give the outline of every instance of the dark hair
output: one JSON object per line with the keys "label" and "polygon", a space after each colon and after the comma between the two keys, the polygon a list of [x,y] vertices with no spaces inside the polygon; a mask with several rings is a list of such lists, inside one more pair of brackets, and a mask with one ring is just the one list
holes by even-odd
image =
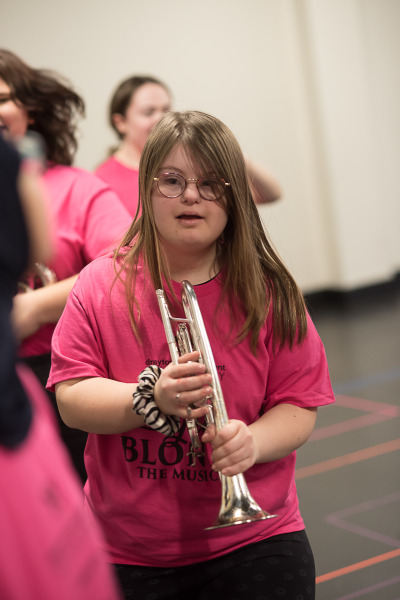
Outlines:
{"label": "dark hair", "polygon": [[69,82],[53,71],[33,68],[28,65],[12,52],[4,49],[0,49],[0,77],[10,87],[12,99],[23,106],[27,111],[29,118],[33,121],[28,128],[39,133],[45,142],[47,160],[54,163],[68,165],[72,164],[77,147],[76,130],[76,118],[85,114],[85,105],[83,99],[73,90]]}
{"label": "dark hair", "polygon": [[148,83],[151,83],[159,85],[165,89],[169,95],[171,95],[167,86],[157,78],[151,76],[144,75],[140,76],[133,76],[121,82],[116,89],[111,99],[109,109],[109,123],[116,133],[120,140],[123,137],[116,127],[113,120],[113,115],[120,114],[124,116],[133,96],[140,87]]}

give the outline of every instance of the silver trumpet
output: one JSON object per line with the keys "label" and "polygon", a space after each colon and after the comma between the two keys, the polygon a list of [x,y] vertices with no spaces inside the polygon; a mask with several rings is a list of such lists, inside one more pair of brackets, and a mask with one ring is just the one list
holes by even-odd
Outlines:
{"label": "silver trumpet", "polygon": [[[56,282],[57,278],[54,272],[48,267],[42,263],[36,262],[32,273],[33,279],[32,285],[27,281],[23,279],[18,282],[19,291],[24,292],[28,292],[32,291],[38,287],[44,287],[52,284]],[[35,284],[38,280],[39,285]]]}
{"label": "silver trumpet", "polygon": [[[200,361],[205,364],[206,371],[212,375],[212,382],[211,386],[213,390],[209,407],[209,413],[206,417],[206,426],[214,422],[217,432],[228,423],[228,417],[217,370],[195,292],[190,282],[183,280],[181,292],[182,302],[186,318],[176,318],[171,315],[162,289],[156,291],[172,362],[177,365],[179,356],[197,349],[200,354]],[[205,529],[209,530],[234,525],[254,522],[275,517],[262,509],[252,497],[242,473],[231,477],[220,474],[222,489],[222,498],[219,514],[213,525]],[[199,439],[196,419],[186,419],[191,441],[191,452],[194,461],[203,454],[201,444]],[[173,333],[171,321],[179,323],[176,335]]]}

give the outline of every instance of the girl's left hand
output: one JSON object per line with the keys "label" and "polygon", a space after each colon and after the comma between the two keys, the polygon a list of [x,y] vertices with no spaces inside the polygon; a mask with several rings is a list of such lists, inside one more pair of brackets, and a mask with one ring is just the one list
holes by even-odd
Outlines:
{"label": "girl's left hand", "polygon": [[228,424],[223,427],[217,432],[214,425],[209,426],[202,437],[202,441],[211,443],[213,447],[212,457],[213,467],[216,470],[227,476],[232,476],[244,472],[252,466],[256,462],[257,456],[257,448],[252,434],[249,428],[241,420],[230,420]]}

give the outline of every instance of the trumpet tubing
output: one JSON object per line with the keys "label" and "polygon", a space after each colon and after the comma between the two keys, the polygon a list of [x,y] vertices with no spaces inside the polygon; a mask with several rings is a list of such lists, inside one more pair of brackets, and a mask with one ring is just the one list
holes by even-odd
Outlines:
{"label": "trumpet tubing", "polygon": [[[212,392],[209,414],[206,418],[206,424],[214,423],[217,431],[227,424],[229,420],[216,366],[195,292],[189,281],[183,281],[181,285],[181,299],[186,318],[174,318],[170,313],[163,290],[156,290],[160,310],[172,362],[177,364],[180,355],[196,350],[200,352],[200,360],[205,364],[206,370],[212,377]],[[214,523],[205,529],[213,529],[258,521],[275,517],[262,509],[252,497],[242,473],[231,477],[220,474],[222,493],[221,505],[219,514]],[[201,444],[198,434],[196,419],[186,419],[192,447],[191,452],[195,463],[196,458],[202,455]],[[179,325],[175,335],[173,331],[171,322],[175,322]]]}
{"label": "trumpet tubing", "polygon": [[[45,265],[41,263],[35,262],[34,269],[32,275],[40,281],[40,285],[43,287],[50,285],[56,282],[57,278],[54,272],[50,268]],[[29,292],[36,288],[34,287],[32,288],[27,281],[21,279],[18,283],[19,290],[22,292]]]}

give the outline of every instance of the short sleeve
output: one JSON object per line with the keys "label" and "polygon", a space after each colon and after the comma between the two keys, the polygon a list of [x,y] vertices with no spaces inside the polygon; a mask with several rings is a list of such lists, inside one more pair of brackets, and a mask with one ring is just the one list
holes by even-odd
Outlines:
{"label": "short sleeve", "polygon": [[84,243],[83,251],[86,264],[98,257],[103,255],[112,250],[116,247],[131,224],[132,219],[129,213],[115,192],[94,175],[91,176],[97,180],[96,183],[98,188],[89,205],[85,216]]}
{"label": "short sleeve", "polygon": [[79,377],[108,377],[106,356],[99,339],[96,322],[84,306],[82,296],[80,276],[68,298],[67,304],[54,332],[52,342],[52,364],[47,387],[53,390],[56,383]]}
{"label": "short sleeve", "polygon": [[[271,347],[270,352],[271,361],[267,384],[266,409],[281,403],[290,403],[300,407],[310,408],[335,402],[331,384],[325,350],[321,340],[311,319],[307,314],[308,329],[306,337],[301,344],[295,344],[291,349],[286,345],[274,354]],[[272,345],[272,340],[269,340],[268,344]]]}

